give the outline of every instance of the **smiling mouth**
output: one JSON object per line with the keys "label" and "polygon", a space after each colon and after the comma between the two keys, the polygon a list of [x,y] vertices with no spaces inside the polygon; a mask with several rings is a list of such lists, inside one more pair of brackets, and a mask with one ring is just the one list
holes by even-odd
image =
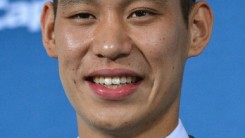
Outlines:
{"label": "smiling mouth", "polygon": [[124,86],[129,85],[133,85],[141,81],[142,79],[142,78],[134,76],[111,76],[113,77],[105,76],[95,76],[93,77],[89,77],[88,76],[87,81],[89,81],[95,84],[101,85],[108,88],[114,89]]}

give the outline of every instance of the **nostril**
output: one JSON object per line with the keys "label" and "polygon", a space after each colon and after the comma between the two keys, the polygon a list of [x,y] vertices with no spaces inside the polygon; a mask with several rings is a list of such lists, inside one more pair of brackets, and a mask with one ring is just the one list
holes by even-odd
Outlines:
{"label": "nostril", "polygon": [[96,55],[100,58],[101,58],[105,57],[101,54]]}
{"label": "nostril", "polygon": [[103,58],[108,59],[114,61],[120,58],[123,58],[128,56],[128,54],[124,54],[112,55],[108,56],[101,54],[97,54],[98,59],[99,58]]}

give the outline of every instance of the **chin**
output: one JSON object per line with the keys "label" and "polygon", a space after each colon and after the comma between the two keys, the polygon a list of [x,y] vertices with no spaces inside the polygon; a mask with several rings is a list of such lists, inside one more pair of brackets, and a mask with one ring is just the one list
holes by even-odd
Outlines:
{"label": "chin", "polygon": [[111,116],[105,117],[103,118],[99,117],[95,119],[93,119],[93,125],[101,129],[104,129],[110,131],[124,130],[124,129],[128,128],[134,124],[135,124],[135,119],[132,119],[132,117],[127,117],[129,116],[126,117],[114,115],[112,118]]}
{"label": "chin", "polygon": [[101,130],[101,132],[106,132],[110,134],[119,134],[123,133],[124,134],[129,133],[132,129],[133,128],[137,128],[138,125],[140,125],[136,122],[143,122],[138,119],[142,117],[134,111],[133,112],[127,111],[129,112],[125,112],[121,110],[119,110],[111,112],[106,112],[105,110],[103,111],[92,112],[92,114],[88,115],[86,120],[87,120],[91,127],[95,128],[97,130]]}

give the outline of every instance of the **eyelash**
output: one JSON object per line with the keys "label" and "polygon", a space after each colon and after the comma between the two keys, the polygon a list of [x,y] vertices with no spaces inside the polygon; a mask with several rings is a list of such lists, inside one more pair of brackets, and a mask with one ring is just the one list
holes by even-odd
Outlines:
{"label": "eyelash", "polygon": [[80,13],[76,14],[70,17],[72,19],[95,19],[97,18],[93,15],[89,13]]}
{"label": "eyelash", "polygon": [[132,13],[127,17],[130,18],[135,18],[140,17],[138,18],[142,17],[155,15],[156,13],[153,12],[148,10],[149,9],[140,9],[142,10],[137,10]]}

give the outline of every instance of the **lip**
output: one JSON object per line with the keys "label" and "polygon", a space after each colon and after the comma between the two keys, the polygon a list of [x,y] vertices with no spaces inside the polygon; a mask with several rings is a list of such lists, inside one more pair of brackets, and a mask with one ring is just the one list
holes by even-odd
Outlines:
{"label": "lip", "polygon": [[126,98],[135,93],[137,89],[140,85],[143,79],[142,75],[140,75],[134,71],[122,69],[102,69],[104,70],[99,70],[95,71],[90,74],[85,78],[92,77],[101,76],[105,77],[124,76],[134,76],[141,79],[137,82],[136,83],[128,84],[121,86],[117,88],[109,88],[104,86],[100,84],[97,84],[91,81],[86,80],[92,90],[92,92],[98,96],[103,99],[110,100],[121,100]]}

